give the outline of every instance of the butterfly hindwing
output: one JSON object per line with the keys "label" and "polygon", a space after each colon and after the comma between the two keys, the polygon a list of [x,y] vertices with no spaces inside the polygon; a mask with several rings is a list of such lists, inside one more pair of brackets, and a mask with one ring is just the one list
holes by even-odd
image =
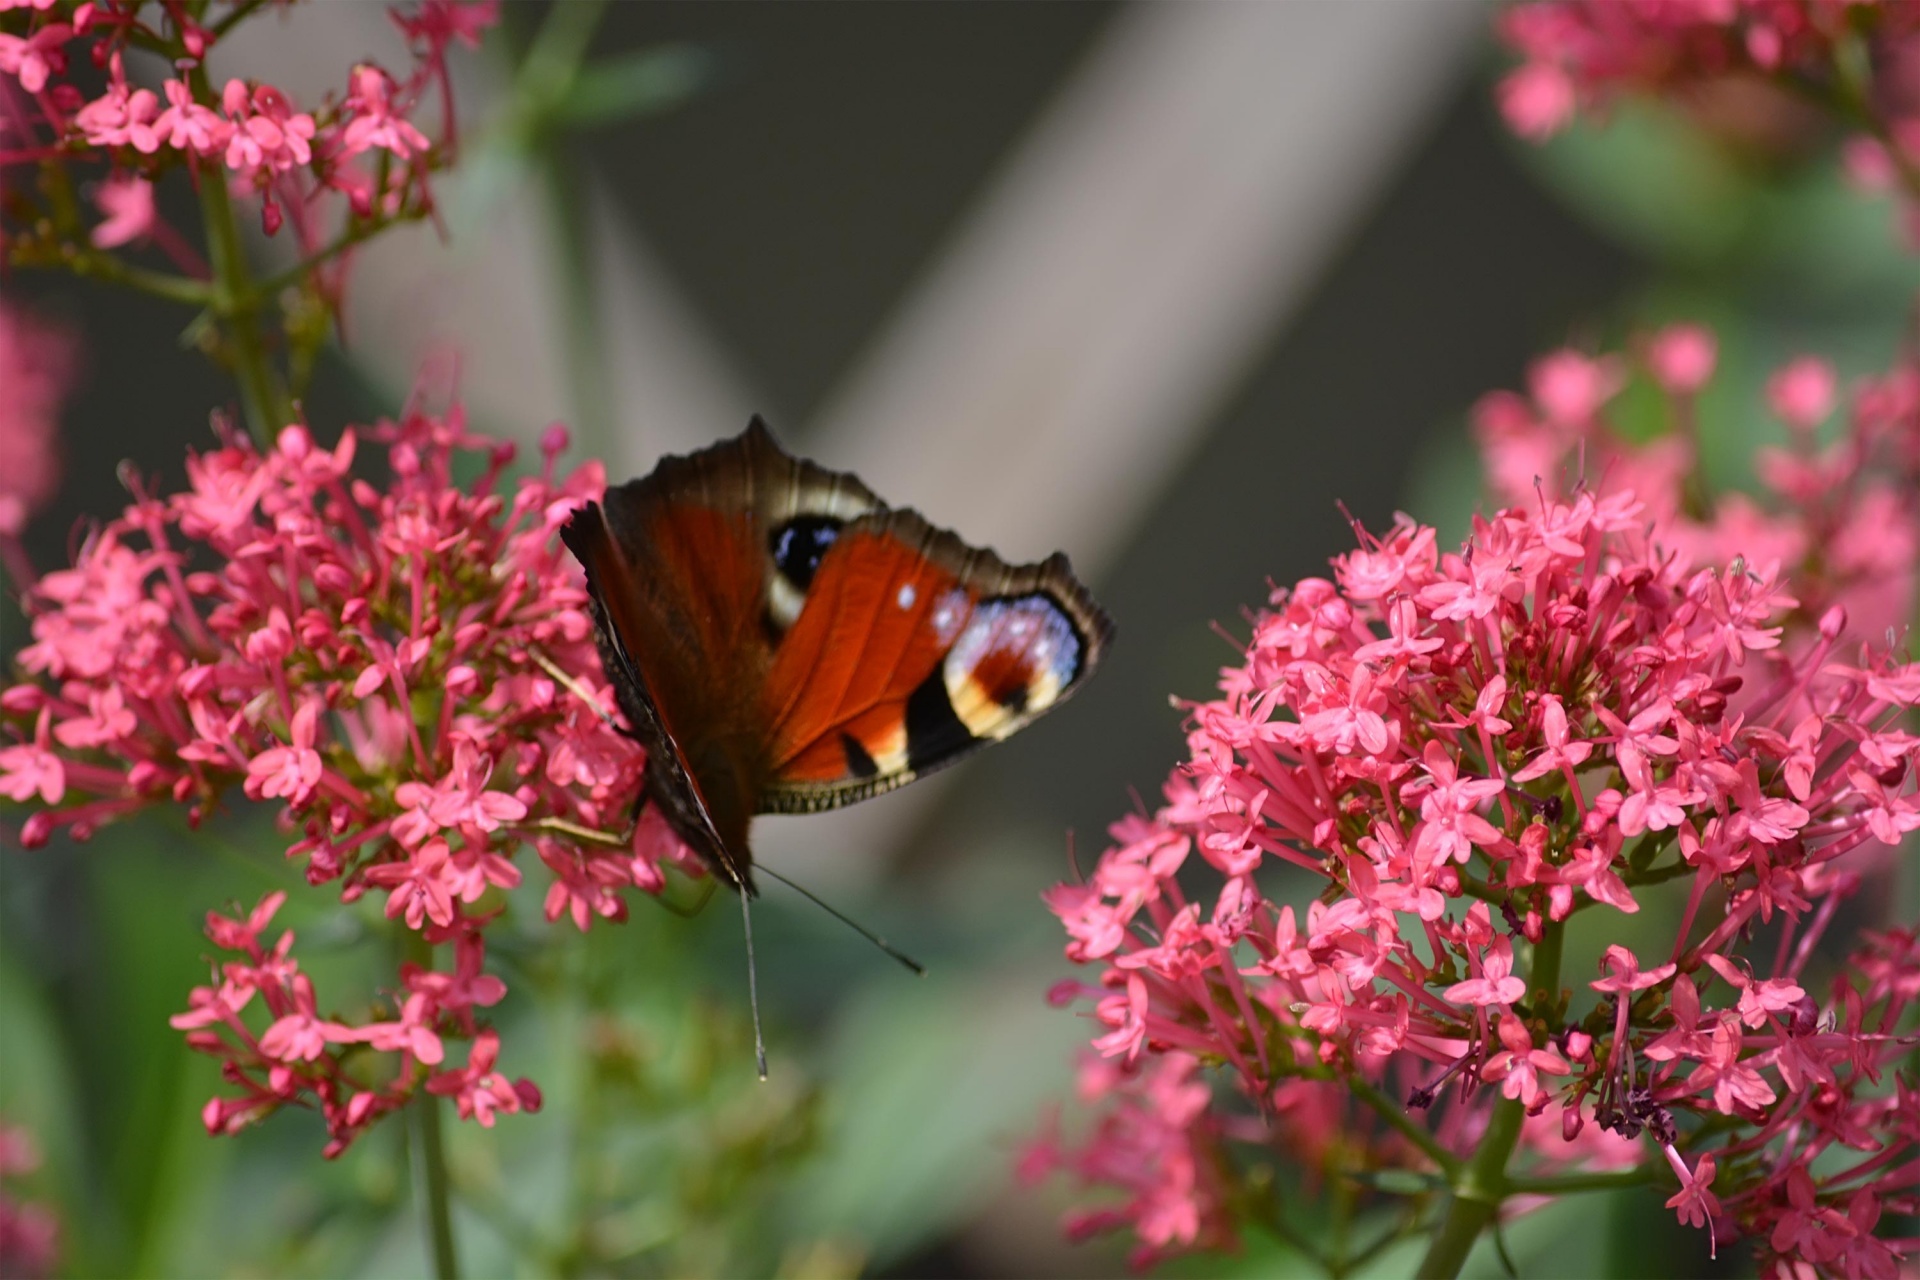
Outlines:
{"label": "butterfly hindwing", "polygon": [[774,769],[760,800],[766,812],[806,812],[843,805],[904,784],[1017,730],[1067,696],[1093,667],[1111,634],[1111,624],[1059,555],[1039,565],[1011,566],[906,510],[882,510],[843,526],[815,571],[803,609],[777,649],[766,692]]}

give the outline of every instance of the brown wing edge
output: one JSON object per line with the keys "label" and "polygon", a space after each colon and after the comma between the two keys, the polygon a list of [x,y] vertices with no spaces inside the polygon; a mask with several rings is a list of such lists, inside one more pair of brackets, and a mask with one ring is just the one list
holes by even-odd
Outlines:
{"label": "brown wing edge", "polygon": [[640,517],[648,503],[669,501],[690,502],[723,511],[745,510],[751,514],[761,537],[797,514],[835,515],[847,520],[886,510],[885,504],[853,473],[834,471],[786,452],[761,416],[756,413],[743,433],[690,453],[662,456],[649,474],[605,491],[608,521],[616,533],[629,521]]}
{"label": "brown wing edge", "polygon": [[718,877],[740,891],[757,895],[746,852],[729,850],[719,835],[682,751],[666,727],[657,706],[607,609],[604,584],[610,577],[626,575],[608,518],[600,503],[588,502],[573,512],[561,531],[562,541],[584,566],[591,599],[596,641],[604,669],[635,740],[644,748],[647,756],[643,784],[647,798],[658,806],[670,825]]}
{"label": "brown wing edge", "polygon": [[[1061,607],[1081,644],[1080,658],[1073,675],[1055,700],[1034,719],[1063,704],[1096,668],[1116,635],[1115,622],[1074,574],[1068,557],[1060,551],[1037,563],[1010,566],[990,548],[974,548],[953,531],[934,526],[913,508],[882,508],[848,525],[848,531],[865,530],[886,534],[917,548],[922,555],[950,572],[981,600],[1043,593]],[[757,812],[785,814],[817,813],[883,794],[960,762],[998,739],[975,739],[970,743],[925,765],[852,782],[769,786],[760,795]]]}

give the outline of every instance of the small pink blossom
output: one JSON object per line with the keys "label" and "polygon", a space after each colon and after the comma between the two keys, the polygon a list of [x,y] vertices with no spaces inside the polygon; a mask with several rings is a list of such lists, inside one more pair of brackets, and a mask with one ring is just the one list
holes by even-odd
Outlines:
{"label": "small pink blossom", "polygon": [[426,1087],[432,1094],[453,1097],[461,1119],[475,1119],[484,1127],[492,1128],[497,1114],[538,1111],[543,1103],[537,1087],[524,1078],[511,1082],[494,1070],[499,1050],[499,1037],[490,1029],[479,1033],[471,1047],[466,1068],[437,1073],[429,1078]]}
{"label": "small pink blossom", "polygon": [[1533,397],[1549,421],[1568,426],[1576,426],[1591,419],[1623,385],[1624,377],[1616,359],[1590,357],[1569,349],[1562,349],[1536,360],[1529,369],[1529,384]]}
{"label": "small pink blossom", "polygon": [[250,88],[238,79],[228,81],[222,95],[222,107],[234,130],[228,139],[224,160],[227,167],[252,182],[263,183],[273,175],[310,163],[312,156],[310,142],[316,133],[312,115],[295,111],[285,94],[269,85]]}
{"label": "small pink blossom", "polygon": [[1773,412],[1788,425],[1803,430],[1810,430],[1833,414],[1836,395],[1836,375],[1831,362],[1815,357],[1803,357],[1788,364],[1772,375],[1767,384],[1767,396]]}
{"label": "small pink blossom", "polygon": [[1508,73],[1496,89],[1500,110],[1508,125],[1516,134],[1531,141],[1542,142],[1559,132],[1572,120],[1576,106],[1576,87],[1563,69],[1550,64],[1529,61]]}
{"label": "small pink blossom", "polygon": [[84,106],[75,114],[74,124],[84,139],[92,145],[102,147],[130,146],[140,153],[151,154],[159,148],[161,140],[154,125],[160,110],[157,97],[149,89],[132,89],[124,78],[120,57],[116,53],[111,62],[107,93]]}
{"label": "small pink blossom", "polygon": [[95,203],[105,216],[90,233],[91,242],[98,248],[109,249],[148,239],[153,233],[157,218],[152,184],[144,178],[128,174],[115,174],[109,176],[94,192]]}
{"label": "small pink blossom", "polygon": [[246,793],[256,798],[285,798],[295,806],[304,805],[311,799],[324,771],[321,757],[314,748],[319,704],[308,700],[293,715],[290,729],[291,741],[288,745],[272,747],[260,753],[247,767]]}
{"label": "small pink blossom", "polygon": [[1694,324],[1674,324],[1655,333],[1646,344],[1646,361],[1650,372],[1663,389],[1674,396],[1690,396],[1700,391],[1712,377],[1717,360],[1717,339],[1710,329]]}
{"label": "small pink blossom", "polygon": [[65,45],[73,36],[72,28],[67,24],[55,22],[42,25],[24,37],[0,32],[0,73],[16,76],[23,90],[29,94],[37,94],[45,89],[50,78],[66,71]]}
{"label": "small pink blossom", "polygon": [[1502,937],[1494,940],[1481,966],[1481,976],[1452,985],[1443,992],[1444,999],[1454,1003],[1478,1006],[1509,1005],[1521,999],[1527,993],[1524,979],[1512,975],[1512,945],[1510,939]]}

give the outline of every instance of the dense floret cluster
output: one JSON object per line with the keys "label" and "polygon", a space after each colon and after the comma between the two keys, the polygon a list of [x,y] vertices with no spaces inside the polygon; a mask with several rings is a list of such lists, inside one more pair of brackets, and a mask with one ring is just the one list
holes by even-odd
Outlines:
{"label": "dense floret cluster", "polygon": [[[209,916],[208,936],[229,958],[176,1021],[194,1047],[218,1055],[240,1094],[208,1104],[208,1127],[222,1132],[291,1101],[313,1102],[326,1111],[336,1151],[380,1114],[404,1104],[451,1036],[473,1040],[467,1068],[424,1079],[480,1120],[536,1102],[531,1086],[506,1087],[493,1069],[499,1041],[476,1019],[505,989],[485,968],[484,931],[524,873],[517,853],[530,846],[549,875],[547,918],[624,918],[623,890],[662,888],[661,860],[682,852],[657,822],[630,833],[642,756],[601,710],[613,705],[594,652],[587,591],[557,532],[573,508],[605,487],[598,463],[556,474],[564,432],[549,433],[541,473],[506,483],[513,449],[468,434],[457,408],[442,417],[416,412],[368,431],[389,481],[379,486],[353,473],[361,436],[349,429],[331,449],[292,426],[265,452],[240,435],[189,461],[190,489],[167,498],[145,493],[88,538],[73,567],[43,576],[26,597],[33,637],[17,658],[28,679],[0,693],[9,743],[0,749],[0,793],[37,806],[22,830],[30,847],[63,829],[82,839],[103,822],[155,804],[185,804],[198,822],[229,792],[280,805],[296,836],[287,849],[312,886],[333,885],[348,903],[370,893],[418,942],[390,997],[362,997],[363,1016],[326,1016],[284,933],[270,942],[265,931],[283,895],[270,895],[245,921]],[[461,485],[454,472],[468,458],[481,464],[478,479]],[[452,955],[450,969],[432,964],[433,947]]]}

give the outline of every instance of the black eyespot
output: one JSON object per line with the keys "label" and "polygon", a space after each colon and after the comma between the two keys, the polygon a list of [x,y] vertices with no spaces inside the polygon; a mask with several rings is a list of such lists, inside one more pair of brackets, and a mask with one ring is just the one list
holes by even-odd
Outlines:
{"label": "black eyespot", "polygon": [[836,518],[823,516],[799,516],[789,521],[773,532],[770,541],[770,550],[777,569],[796,589],[804,592],[809,586],[822,558],[838,536],[843,522]]}

